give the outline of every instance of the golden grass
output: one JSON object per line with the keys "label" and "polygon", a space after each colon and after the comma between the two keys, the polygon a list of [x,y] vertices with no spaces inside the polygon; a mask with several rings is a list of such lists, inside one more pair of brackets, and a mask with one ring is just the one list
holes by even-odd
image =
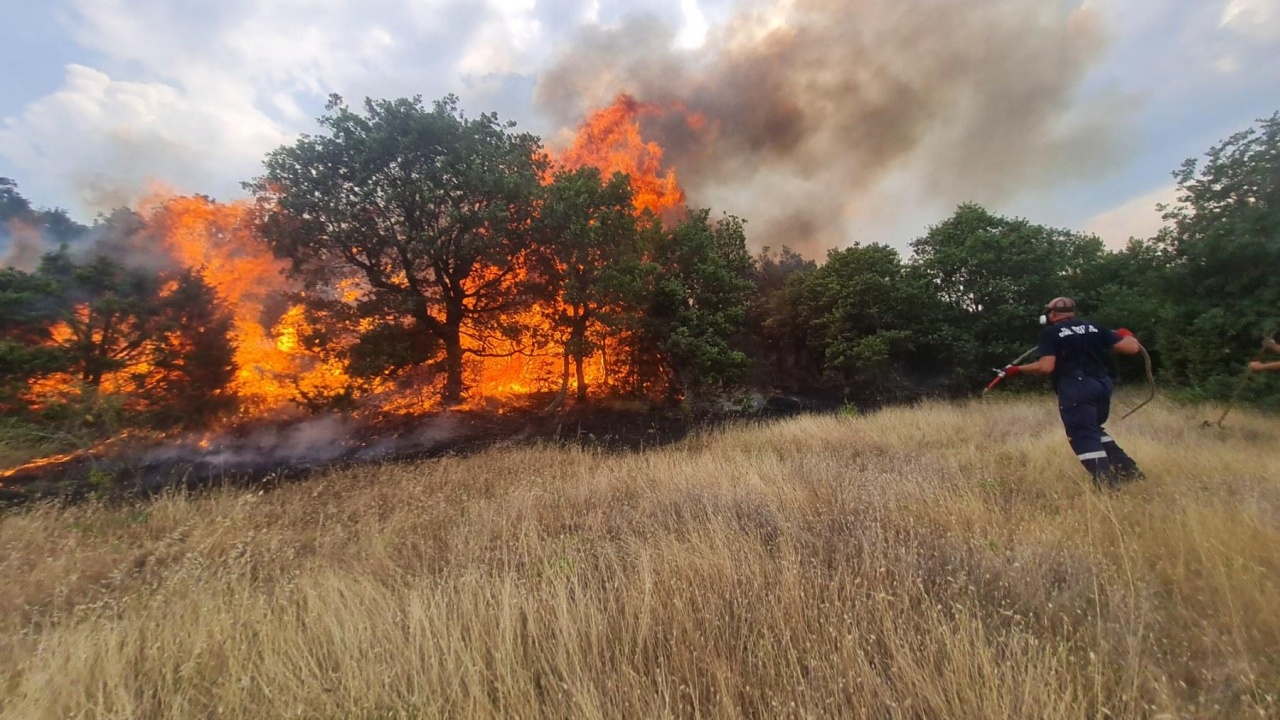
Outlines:
{"label": "golden grass", "polygon": [[1113,495],[1093,492],[1065,443],[1049,399],[891,409],[865,418],[808,417],[714,432],[666,449],[626,456],[536,447],[340,473],[266,494],[229,490],[192,498],[168,497],[139,508],[37,507],[0,519],[1,712],[11,718],[514,717],[650,718],[824,717],[921,718],[1256,717],[1280,715],[1280,422],[1240,412],[1224,432],[1197,427],[1210,411],[1157,406],[1111,428],[1151,478]]}

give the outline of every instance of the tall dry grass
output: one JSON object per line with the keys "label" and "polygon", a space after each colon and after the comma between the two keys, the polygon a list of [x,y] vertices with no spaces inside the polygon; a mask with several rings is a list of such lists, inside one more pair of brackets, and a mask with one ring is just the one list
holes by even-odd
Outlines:
{"label": "tall dry grass", "polygon": [[895,408],[866,418],[807,417],[716,432],[670,448],[627,456],[537,447],[341,473],[263,495],[231,490],[193,498],[171,497],[138,508],[39,507],[0,519],[0,669],[4,718],[519,717],[645,718],[828,717],[919,718],[1260,717],[1280,714],[1280,423],[1241,412],[1224,432],[1196,427],[1210,412],[1157,406],[1112,429],[1151,477],[1114,495],[1092,492],[1068,449],[1049,401]]}

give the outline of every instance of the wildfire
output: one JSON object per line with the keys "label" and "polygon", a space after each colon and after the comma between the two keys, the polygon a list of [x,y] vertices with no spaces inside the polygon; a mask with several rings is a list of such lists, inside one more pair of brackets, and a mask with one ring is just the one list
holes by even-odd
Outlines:
{"label": "wildfire", "polygon": [[284,279],[285,264],[272,254],[254,229],[249,202],[219,203],[200,197],[152,198],[149,230],[158,235],[167,251],[183,266],[196,269],[233,310],[236,372],[233,388],[246,412],[257,413],[288,405],[303,387],[315,392],[341,387],[346,381],[345,374],[335,365],[301,355],[298,340],[304,321],[301,306],[280,307],[283,294],[293,289]]}
{"label": "wildfire", "polygon": [[81,456],[82,452],[50,455],[12,468],[0,469],[0,487],[4,486],[3,481],[16,475],[22,473],[37,470],[41,468],[53,466],[63,463]]}
{"label": "wildfire", "polygon": [[[593,112],[579,128],[573,142],[557,159],[560,164],[571,169],[587,166],[598,167],[606,177],[618,172],[630,175],[637,211],[649,210],[662,219],[668,219],[683,208],[687,196],[678,181],[675,170],[663,167],[664,150],[657,142],[644,140],[641,132],[640,117],[647,115],[661,115],[669,111],[658,105],[640,102],[628,95],[620,94],[610,106]],[[697,130],[705,126],[705,118],[676,106],[669,109],[682,113],[690,127]]]}
{"label": "wildfire", "polygon": [[[592,113],[579,128],[571,144],[552,159],[562,168],[597,167],[605,177],[620,172],[630,176],[636,213],[650,212],[667,223],[679,219],[687,197],[673,168],[664,167],[664,151],[659,143],[643,139],[640,117],[678,112],[693,131],[702,131],[705,126],[705,118],[678,105],[666,108],[622,94],[610,105]],[[578,388],[577,374],[570,374],[564,346],[567,339],[557,327],[556,318],[570,310],[558,301],[538,304],[510,319],[524,330],[519,340],[491,342],[485,347],[472,346],[468,349],[483,355],[471,373],[472,405],[485,406],[492,400],[501,402],[516,396],[562,389],[572,392]],[[585,365],[582,381],[589,387],[608,387],[618,370],[610,366],[623,364],[624,353],[613,338],[597,337],[591,338],[598,350]]]}
{"label": "wildfire", "polygon": [[[200,196],[180,197],[156,195],[139,206],[146,224],[143,233],[178,265],[197,271],[232,311],[235,373],[230,391],[237,396],[242,414],[257,416],[298,402],[339,394],[352,383],[335,347],[321,353],[305,347],[311,331],[306,310],[288,299],[300,290],[285,277],[285,263],[274,256],[255,229],[250,202],[219,203]],[[545,301],[498,320],[509,332],[494,334],[491,328],[464,328],[469,361],[466,373],[472,407],[499,407],[522,395],[576,390],[580,380],[564,350],[568,339],[558,320],[572,311],[557,301]],[[619,171],[631,177],[636,213],[650,212],[667,223],[675,220],[684,209],[685,195],[674,169],[664,166],[664,148],[642,136],[640,118],[676,111],[696,131],[704,120],[680,108],[665,108],[620,95],[612,104],[591,114],[579,129],[573,142],[554,159],[560,168],[595,166],[607,176]],[[438,395],[439,377],[424,367],[393,383],[369,380],[362,388],[371,402],[387,411],[418,412],[432,408]],[[614,338],[589,336],[588,340],[596,349],[582,368],[581,382],[592,388],[606,388],[628,369],[629,356]],[[74,392],[75,378],[49,376],[30,386],[31,394],[49,398]],[[358,302],[363,291],[355,281],[338,289],[337,298],[346,303]],[[68,342],[75,329],[65,322],[53,329],[54,342]],[[109,393],[123,389],[123,378],[105,377],[100,388]],[[510,282],[524,282],[528,274],[517,261],[517,272],[507,274]],[[480,268],[472,281],[479,284],[493,278]],[[150,369],[133,366],[128,372],[133,379]]]}

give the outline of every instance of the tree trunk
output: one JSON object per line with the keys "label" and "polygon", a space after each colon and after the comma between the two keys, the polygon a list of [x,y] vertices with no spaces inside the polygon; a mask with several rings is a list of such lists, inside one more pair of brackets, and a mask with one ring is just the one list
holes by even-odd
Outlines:
{"label": "tree trunk", "polygon": [[614,379],[610,372],[610,368],[607,349],[607,343],[602,343],[599,350],[601,356],[602,384],[606,389],[610,388]]}
{"label": "tree trunk", "polygon": [[570,339],[567,345],[571,350],[576,372],[576,378],[577,384],[576,397],[577,403],[585,403],[587,399],[587,389],[585,378],[584,366],[586,350],[586,338],[587,318],[584,313],[574,318]]}
{"label": "tree trunk", "polygon": [[463,354],[460,330],[457,326],[447,327],[443,338],[446,348],[446,378],[442,394],[442,402],[445,407],[454,407],[462,403],[464,385],[463,376]]}
{"label": "tree trunk", "polygon": [[566,345],[562,355],[562,364],[561,387],[556,397],[544,412],[548,414],[557,410],[563,403],[567,395],[570,366],[570,356]]}
{"label": "tree trunk", "polygon": [[461,336],[461,328],[465,315],[463,300],[463,292],[459,284],[447,289],[445,300],[445,317],[443,323],[437,325],[441,331],[440,336],[446,348],[446,379],[442,394],[442,404],[447,408],[462,404],[464,392],[464,355]]}
{"label": "tree trunk", "polygon": [[585,362],[587,355],[587,343],[586,336],[590,318],[588,308],[575,306],[570,320],[569,327],[569,336],[565,344],[565,374],[567,380],[569,358],[572,357],[576,372],[575,376],[577,385],[576,394],[576,402],[581,403],[587,402],[588,390],[585,379]]}
{"label": "tree trunk", "polygon": [[587,387],[585,379],[584,366],[585,359],[580,352],[574,357],[576,368],[577,390],[577,401],[584,404],[587,400]]}

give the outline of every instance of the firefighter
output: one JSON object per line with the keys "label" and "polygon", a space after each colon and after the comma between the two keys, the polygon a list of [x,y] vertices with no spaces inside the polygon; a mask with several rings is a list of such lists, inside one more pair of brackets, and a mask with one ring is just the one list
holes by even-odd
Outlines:
{"label": "firefighter", "polygon": [[[1267,362],[1255,361],[1249,364],[1248,369],[1253,372],[1280,371],[1280,361]],[[1269,352],[1275,354],[1280,354],[1280,344],[1273,339],[1267,338],[1263,340],[1262,348],[1264,352]]]}
{"label": "firefighter", "polygon": [[1144,477],[1134,460],[1126,454],[1104,428],[1109,415],[1113,385],[1107,369],[1106,352],[1112,350],[1129,356],[1141,352],[1142,346],[1129,330],[1112,331],[1077,315],[1076,304],[1071,298],[1059,297],[1049,302],[1041,319],[1043,325],[1039,345],[1040,359],[1034,363],[1008,366],[1002,371],[1006,377],[1023,373],[1048,374],[1057,393],[1061,418],[1072,448],[1098,487],[1117,487],[1120,483]]}

